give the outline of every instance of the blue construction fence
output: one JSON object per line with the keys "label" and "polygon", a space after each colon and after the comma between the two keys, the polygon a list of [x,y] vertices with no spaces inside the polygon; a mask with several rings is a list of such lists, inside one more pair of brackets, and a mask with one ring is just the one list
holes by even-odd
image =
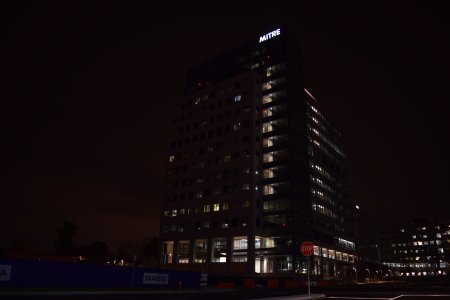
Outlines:
{"label": "blue construction fence", "polygon": [[0,288],[53,288],[57,287],[78,288],[187,288],[195,288],[200,286],[200,280],[201,276],[200,272],[165,270],[135,267],[124,267],[109,265],[101,265],[78,263],[70,263],[30,260],[0,259]]}

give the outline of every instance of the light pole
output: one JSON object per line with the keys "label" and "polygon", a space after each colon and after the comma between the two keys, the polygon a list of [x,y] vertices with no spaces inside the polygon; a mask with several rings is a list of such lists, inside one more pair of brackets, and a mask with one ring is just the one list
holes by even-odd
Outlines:
{"label": "light pole", "polygon": [[358,283],[357,270],[358,269],[354,268],[353,269],[355,272],[355,277],[356,283]]}

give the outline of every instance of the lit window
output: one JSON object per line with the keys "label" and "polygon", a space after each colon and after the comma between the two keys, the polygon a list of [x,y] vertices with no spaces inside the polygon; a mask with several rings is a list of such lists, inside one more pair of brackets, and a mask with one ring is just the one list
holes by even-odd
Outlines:
{"label": "lit window", "polygon": [[441,238],[441,233],[436,233],[436,238]]}
{"label": "lit window", "polygon": [[175,159],[175,155],[170,155],[169,158],[169,162],[173,162]]}
{"label": "lit window", "polygon": [[211,258],[211,262],[218,263],[225,263],[227,258],[227,239],[225,238],[213,238],[212,241]]}
{"label": "lit window", "polygon": [[213,203],[213,211],[219,211],[220,209],[220,204],[219,203],[215,203],[214,205]]}
{"label": "lit window", "polygon": [[222,205],[222,210],[228,210],[229,208],[229,203],[228,202],[224,202]]}
{"label": "lit window", "polygon": [[274,189],[273,185],[264,185],[263,190],[263,194],[266,195],[274,194],[275,193],[275,189]]}
{"label": "lit window", "polygon": [[263,133],[265,133],[270,132],[274,130],[272,123],[273,122],[268,122],[270,123],[264,123],[263,126]]}
{"label": "lit window", "polygon": [[172,210],[172,217],[176,217],[177,215],[177,210],[175,209],[176,210]]}
{"label": "lit window", "polygon": [[[233,250],[244,250],[248,248],[248,241],[247,236],[243,236],[239,237],[234,237],[233,242]],[[256,238],[255,241],[256,243]]]}
{"label": "lit window", "polygon": [[224,228],[225,229],[229,227],[229,224],[227,219],[224,219],[221,224],[221,228]]}
{"label": "lit window", "polygon": [[190,253],[190,242],[188,241],[179,241],[178,244],[177,255],[178,263],[189,263]]}
{"label": "lit window", "polygon": [[249,190],[250,188],[250,184],[248,183],[244,183],[242,187],[244,191],[245,190]]}
{"label": "lit window", "polygon": [[265,153],[263,156],[263,162],[265,163],[272,162],[274,157],[273,154],[275,152],[268,152],[270,153]]}
{"label": "lit window", "polygon": [[207,241],[206,239],[202,239],[200,240],[195,240],[194,243],[194,263],[204,263],[206,262],[207,252]]}
{"label": "lit window", "polygon": [[234,98],[234,102],[238,102],[241,101],[241,97],[242,99],[241,95],[236,95]]}
{"label": "lit window", "polygon": [[205,212],[210,212],[210,205],[204,205],[203,210],[203,212],[207,213]]}
{"label": "lit window", "polygon": [[239,122],[235,123],[233,125],[233,130],[236,131],[240,130],[241,126],[241,123]]}
{"label": "lit window", "polygon": [[316,256],[320,256],[320,251],[319,246],[313,246],[314,251],[314,255]]}

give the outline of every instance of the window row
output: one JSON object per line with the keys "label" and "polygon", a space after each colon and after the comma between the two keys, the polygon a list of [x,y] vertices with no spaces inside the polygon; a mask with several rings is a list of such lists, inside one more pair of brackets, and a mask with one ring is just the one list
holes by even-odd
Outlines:
{"label": "window row", "polygon": [[183,139],[179,139],[176,141],[172,141],[171,146],[172,149],[178,147],[180,147],[184,145],[188,145],[208,139],[219,137],[226,134],[239,132],[240,130],[249,126],[249,120],[242,121],[238,121],[228,125],[214,129],[190,136]]}
{"label": "window row", "polygon": [[213,212],[224,211],[231,209],[246,208],[250,206],[250,201],[245,199],[241,201],[233,201],[232,206],[227,202],[207,204],[185,208],[169,209],[164,210],[164,217],[170,217],[185,216],[196,214]]}
{"label": "window row", "polygon": [[310,177],[311,182],[315,183],[317,185],[327,191],[333,194],[337,194],[337,191],[328,184],[326,183],[322,180],[312,175]]}
{"label": "window row", "polygon": [[173,185],[174,187],[183,186],[187,186],[206,183],[216,180],[221,180],[225,178],[231,177],[235,177],[241,175],[245,175],[250,174],[250,167],[246,166],[247,167],[240,167],[231,169],[227,169],[222,171],[218,171],[215,173],[211,173],[204,175],[202,175],[195,177],[186,178],[174,181]]}
{"label": "window row", "polygon": [[263,188],[263,195],[269,195],[282,193],[289,192],[290,190],[290,182],[277,182],[279,183],[275,183],[264,185]]}
{"label": "window row", "polygon": [[[226,185],[222,187],[219,187],[202,191],[193,192],[193,191],[185,193],[177,194],[168,197],[167,202],[173,202],[189,200],[206,198],[212,196],[216,197],[221,195],[225,195],[236,192],[246,191],[250,191],[250,184],[246,183],[240,184],[237,183],[232,185]],[[257,186],[255,186],[255,190],[258,190]]]}
{"label": "window row", "polygon": [[274,162],[286,159],[289,157],[289,151],[288,149],[285,149],[281,150],[268,152],[263,154],[263,163],[267,163]]}
{"label": "window row", "polygon": [[312,208],[313,210],[318,212],[329,217],[333,219],[338,219],[339,216],[331,210],[324,206],[319,204],[317,204],[313,202],[312,204]]}
{"label": "window row", "polygon": [[194,131],[206,127],[210,126],[216,122],[220,122],[226,119],[235,118],[242,113],[247,113],[251,110],[249,105],[246,105],[241,108],[240,107],[206,118],[204,117],[198,120],[191,123],[181,125],[180,127],[174,128],[174,132],[176,132],[180,134],[186,132]]}
{"label": "window row", "polygon": [[267,81],[262,84],[262,90],[265,91],[279,87],[284,84],[285,84],[286,80],[284,77],[282,77],[280,78],[274,79]]}
{"label": "window row", "polygon": [[332,141],[316,128],[310,125],[308,125],[308,129],[312,132],[323,141],[330,147],[338,154],[344,158],[346,158],[346,156],[344,152]]}
{"label": "window row", "polygon": [[229,209],[229,204],[228,202],[224,202],[222,203],[206,204],[202,207],[198,206],[193,208],[184,208],[168,210],[164,210],[164,216],[167,217],[172,217],[188,215],[201,213],[202,212],[206,213],[212,211],[225,211]]}
{"label": "window row", "polygon": [[[432,245],[440,245],[442,244],[442,240],[432,240],[428,241],[415,241],[411,243],[412,242],[404,243],[400,243],[399,242],[398,247],[406,247],[415,246]],[[394,243],[392,243],[392,247],[396,247],[396,244]]]}
{"label": "window row", "polygon": [[[228,163],[235,160],[242,158],[246,159],[250,157],[250,151],[246,150],[242,152],[227,153],[222,156],[210,159],[205,162],[211,166],[212,164],[219,165],[223,163]],[[203,153],[200,153],[200,151],[194,151],[188,152],[182,154],[174,155],[169,155],[169,162],[175,162],[180,160],[194,158],[197,156],[203,156]],[[214,152],[215,147],[211,145],[206,148],[206,152]],[[194,166],[197,164],[203,165],[204,162],[199,162],[192,165]],[[204,167],[199,167],[202,168]]]}
{"label": "window row", "polygon": [[334,177],[330,175],[330,174],[325,168],[320,165],[316,163],[310,162],[310,165],[311,169],[315,171],[328,179],[332,182],[334,182],[336,181]]}
{"label": "window row", "polygon": [[345,252],[338,251],[333,249],[329,249],[324,247],[314,246],[314,255],[316,256],[328,258],[352,263],[355,262],[355,256]]}
{"label": "window row", "polygon": [[[205,103],[215,99],[216,98],[220,100],[224,100],[223,96],[232,93],[232,95],[227,97],[224,101],[240,101],[243,94],[234,92],[236,90],[241,88],[241,82],[236,82],[225,87],[221,89],[210,92],[196,97],[183,102],[175,108],[182,110],[191,107],[197,106]],[[198,84],[199,87],[203,85],[200,81]],[[244,91],[244,96],[248,93]],[[240,100],[236,100],[237,97]]]}
{"label": "window row", "polygon": [[165,241],[162,246],[162,261],[164,264],[177,263],[183,264],[192,262],[197,263],[206,263],[208,255],[212,263],[225,263],[231,257],[231,261],[236,262],[246,262],[247,258],[248,240],[247,236],[239,236],[231,238],[231,246],[229,243],[229,239],[225,237],[211,238],[211,250],[208,252],[208,239],[197,239],[193,241],[186,240],[177,242],[176,247],[173,241]]}
{"label": "window row", "polygon": [[307,104],[311,110],[311,113],[307,115],[309,115],[312,117],[314,117],[314,113],[316,115],[326,124],[327,128],[330,128],[334,133],[335,134],[341,137],[344,135],[334,126],[334,125],[330,123],[326,117],[309,101],[306,101]]}
{"label": "window row", "polygon": [[[308,148],[308,153],[310,157],[315,158],[319,157],[324,159],[326,157],[325,156],[332,160],[333,161],[341,163],[344,163],[343,158],[338,155],[335,153],[331,153],[322,143],[322,142],[315,138],[310,135],[308,135],[308,139],[309,143]],[[342,171],[336,167],[335,172],[339,174]],[[321,151],[315,151],[315,149],[319,149]],[[321,154],[325,154],[325,155],[321,155]]]}
{"label": "window row", "polygon": [[216,220],[199,222],[182,224],[163,224],[162,229],[163,233],[173,233],[177,232],[179,233],[196,231],[197,230],[222,229],[234,228],[241,227],[247,227],[249,224],[248,217],[240,217],[242,218],[237,218]]}
{"label": "window row", "polygon": [[263,122],[262,132],[265,133],[266,133],[278,130],[284,128],[286,128],[288,125],[287,119],[283,118],[281,119],[279,119],[268,121],[264,123]]}
{"label": "window row", "polygon": [[[249,191],[250,189],[250,183],[235,183],[237,184],[227,185],[220,187],[193,192],[191,192],[187,193],[187,199],[191,200],[191,199],[195,198],[196,199],[201,199],[206,198],[212,196],[219,196],[223,194],[236,193],[234,192]],[[186,199],[186,192],[184,197],[180,196],[180,200],[182,201]],[[172,198],[172,201],[176,202],[178,198]]]}
{"label": "window row", "polygon": [[337,207],[338,206],[337,201],[336,201],[330,197],[325,193],[319,190],[312,188],[311,191],[312,194],[319,199],[328,203],[335,207]]}

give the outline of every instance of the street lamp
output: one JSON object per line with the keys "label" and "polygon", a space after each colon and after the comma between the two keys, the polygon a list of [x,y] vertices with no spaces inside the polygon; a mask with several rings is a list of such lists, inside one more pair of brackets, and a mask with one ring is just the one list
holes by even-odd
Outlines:
{"label": "street lamp", "polygon": [[353,269],[355,272],[355,277],[356,283],[358,283],[357,270],[358,269],[354,268]]}

